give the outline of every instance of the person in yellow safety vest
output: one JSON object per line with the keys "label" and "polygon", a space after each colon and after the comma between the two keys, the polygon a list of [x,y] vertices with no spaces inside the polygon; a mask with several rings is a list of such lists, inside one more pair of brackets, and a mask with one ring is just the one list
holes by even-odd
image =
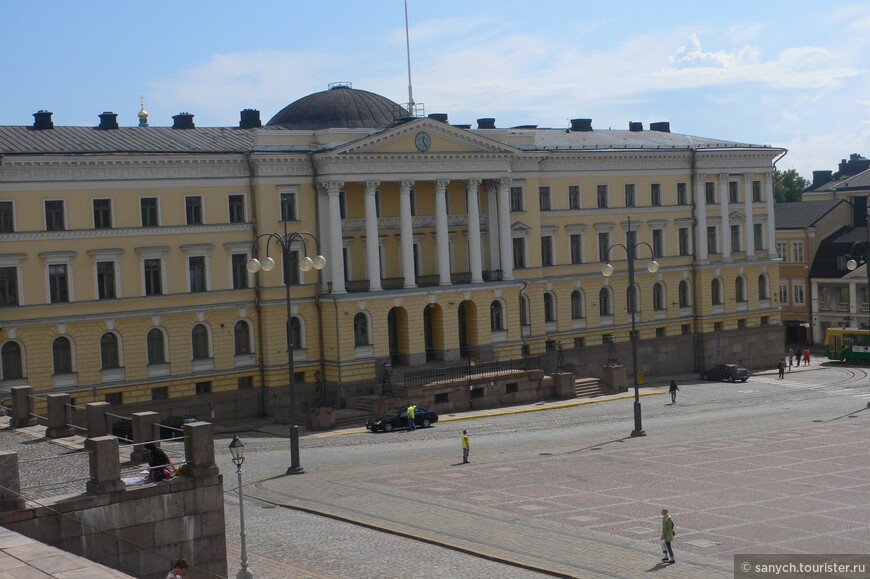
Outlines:
{"label": "person in yellow safety vest", "polygon": [[408,427],[408,431],[414,431],[416,427],[415,422],[415,406],[410,404],[407,409]]}
{"label": "person in yellow safety vest", "polygon": [[462,438],[463,458],[463,463],[469,463],[468,457],[470,450],[470,443],[468,435],[467,430],[463,430]]}

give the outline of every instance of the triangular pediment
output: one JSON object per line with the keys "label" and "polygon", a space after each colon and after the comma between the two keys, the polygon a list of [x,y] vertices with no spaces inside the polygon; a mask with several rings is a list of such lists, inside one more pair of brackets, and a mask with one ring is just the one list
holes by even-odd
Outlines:
{"label": "triangular pediment", "polygon": [[329,154],[338,156],[362,154],[413,155],[466,154],[517,154],[520,150],[489,138],[475,134],[465,129],[457,128],[440,121],[425,118],[416,119],[342,145],[331,150]]}

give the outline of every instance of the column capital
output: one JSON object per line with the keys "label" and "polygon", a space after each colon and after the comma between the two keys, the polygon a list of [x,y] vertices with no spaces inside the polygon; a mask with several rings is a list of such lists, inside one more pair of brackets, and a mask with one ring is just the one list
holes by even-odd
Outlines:
{"label": "column capital", "polygon": [[400,182],[400,193],[405,195],[409,194],[413,187],[414,181],[410,180],[404,180]]}
{"label": "column capital", "polygon": [[477,178],[472,178],[474,179],[470,179],[466,180],[466,186],[467,190],[476,190],[480,185],[482,181],[481,179]]}
{"label": "column capital", "polygon": [[365,181],[365,194],[370,195],[374,195],[376,192],[380,184],[380,181]]}
{"label": "column capital", "polygon": [[512,180],[510,177],[503,177],[498,179],[498,186],[501,188],[507,188],[511,186]]}
{"label": "column capital", "polygon": [[705,173],[698,173],[695,175],[695,179],[696,183],[702,184],[706,181],[706,177],[707,177]]}
{"label": "column capital", "polygon": [[449,184],[450,180],[446,179],[439,179],[434,181],[435,187],[435,193],[441,193],[445,192]]}
{"label": "column capital", "polygon": [[749,181],[751,180],[753,173],[749,172],[744,172],[743,175],[744,180]]}
{"label": "column capital", "polygon": [[344,183],[336,181],[329,181],[321,183],[322,189],[329,195],[339,195],[340,190]]}
{"label": "column capital", "polygon": [[728,174],[724,173],[720,173],[719,175],[719,179],[720,183],[726,183],[728,180]]}

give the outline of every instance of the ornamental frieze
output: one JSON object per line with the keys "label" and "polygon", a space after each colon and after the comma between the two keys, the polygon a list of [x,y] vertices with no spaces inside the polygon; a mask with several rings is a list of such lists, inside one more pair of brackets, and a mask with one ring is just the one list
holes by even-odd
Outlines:
{"label": "ornamental frieze", "polygon": [[[366,220],[363,218],[342,219],[342,232],[364,232]],[[382,217],[377,219],[377,227],[379,231],[392,230],[400,230],[400,217]],[[415,216],[413,219],[413,227],[416,229],[433,229],[436,227],[435,216]],[[448,227],[465,227],[468,223],[468,218],[467,214],[450,214],[448,217]],[[486,214],[480,213],[480,220],[481,225],[486,225]]]}

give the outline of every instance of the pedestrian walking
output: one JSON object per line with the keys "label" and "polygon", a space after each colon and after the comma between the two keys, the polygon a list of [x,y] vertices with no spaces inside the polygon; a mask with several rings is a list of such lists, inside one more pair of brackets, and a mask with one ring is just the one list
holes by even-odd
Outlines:
{"label": "pedestrian walking", "polygon": [[181,579],[186,572],[189,566],[185,559],[179,559],[174,565],[172,570],[168,574],[165,579]]}
{"label": "pedestrian walking", "polygon": [[408,427],[408,431],[414,431],[416,427],[415,422],[415,406],[410,404],[407,409]]}
{"label": "pedestrian walking", "polygon": [[778,364],[779,379],[783,379],[784,378],[785,366],[785,359],[783,358],[782,357]]}
{"label": "pedestrian walking", "polygon": [[672,404],[676,404],[676,394],[679,389],[675,381],[671,380],[670,386],[669,388],[669,392],[671,396]]}
{"label": "pedestrian walking", "polygon": [[810,352],[809,348],[804,348],[803,353],[804,365],[807,366],[810,364]]}
{"label": "pedestrian walking", "polygon": [[462,442],[463,458],[463,463],[469,463],[468,459],[470,450],[470,444],[469,437],[467,433],[467,430],[463,430],[461,441]]}
{"label": "pedestrian walking", "polygon": [[801,364],[801,362],[802,352],[800,348],[795,348],[794,352],[795,352],[796,364],[799,368]]}
{"label": "pedestrian walking", "polygon": [[662,561],[664,562],[675,563],[674,552],[673,554],[672,544],[675,534],[673,520],[669,514],[667,509],[662,509],[662,532],[661,536],[663,556]]}
{"label": "pedestrian walking", "polygon": [[790,351],[789,355],[788,364],[788,371],[790,372],[792,371],[793,359],[793,355]]}

